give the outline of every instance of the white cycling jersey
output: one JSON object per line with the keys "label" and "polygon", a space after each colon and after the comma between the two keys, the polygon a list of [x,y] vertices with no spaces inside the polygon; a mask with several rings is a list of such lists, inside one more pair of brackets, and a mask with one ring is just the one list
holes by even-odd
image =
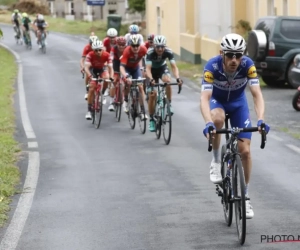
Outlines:
{"label": "white cycling jersey", "polygon": [[12,22],[14,20],[19,20],[17,19],[21,20],[22,18],[22,17],[20,13],[13,13],[11,17]]}

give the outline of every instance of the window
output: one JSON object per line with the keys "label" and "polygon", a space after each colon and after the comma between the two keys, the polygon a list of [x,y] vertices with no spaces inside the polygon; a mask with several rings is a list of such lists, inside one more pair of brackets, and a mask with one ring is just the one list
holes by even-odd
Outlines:
{"label": "window", "polygon": [[258,20],[257,24],[256,24],[254,29],[261,30],[263,30],[266,34],[268,37],[272,31],[274,27],[274,19],[270,19],[272,18],[268,19],[262,19]]}
{"label": "window", "polygon": [[116,14],[116,10],[109,10],[109,14]]}
{"label": "window", "polygon": [[280,30],[281,34],[287,38],[292,39],[300,40],[300,28],[299,30],[300,24],[300,20],[282,20]]}

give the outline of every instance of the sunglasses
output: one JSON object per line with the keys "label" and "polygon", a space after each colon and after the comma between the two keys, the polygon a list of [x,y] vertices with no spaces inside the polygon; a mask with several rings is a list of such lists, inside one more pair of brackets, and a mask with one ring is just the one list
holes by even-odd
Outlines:
{"label": "sunglasses", "polygon": [[225,54],[225,55],[227,58],[232,59],[234,56],[236,59],[240,59],[243,55],[243,53],[238,53],[228,52],[226,53]]}
{"label": "sunglasses", "polygon": [[137,48],[141,45],[131,45],[131,47],[136,48]]}
{"label": "sunglasses", "polygon": [[101,49],[96,49],[93,51],[100,52],[103,50]]}
{"label": "sunglasses", "polygon": [[164,49],[166,47],[162,45],[156,45],[155,48],[160,49]]}

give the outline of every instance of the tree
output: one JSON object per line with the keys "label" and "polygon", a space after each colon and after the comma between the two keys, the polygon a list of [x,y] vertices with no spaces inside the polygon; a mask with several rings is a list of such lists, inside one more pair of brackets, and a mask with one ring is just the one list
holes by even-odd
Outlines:
{"label": "tree", "polygon": [[145,0],[128,0],[129,10],[138,12],[143,13],[145,10]]}

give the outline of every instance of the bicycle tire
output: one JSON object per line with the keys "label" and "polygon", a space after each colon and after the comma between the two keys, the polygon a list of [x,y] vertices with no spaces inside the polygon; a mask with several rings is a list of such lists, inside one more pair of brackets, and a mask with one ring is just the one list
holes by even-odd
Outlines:
{"label": "bicycle tire", "polygon": [[297,111],[300,111],[300,91],[297,91],[294,95],[292,101],[293,108]]}
{"label": "bicycle tire", "polygon": [[[172,128],[172,118],[170,108],[170,104],[168,99],[166,98],[164,98],[163,110],[162,115],[162,119],[163,135],[166,146],[167,144],[168,146],[171,140]],[[169,127],[169,133],[165,132],[165,128],[166,128]]]}
{"label": "bicycle tire", "polygon": [[[231,193],[230,180],[225,180],[222,184],[223,193],[222,202],[224,214],[225,221],[228,227],[230,227],[232,223],[233,213],[233,204],[234,203],[230,202],[231,197]],[[221,167],[221,171],[222,179],[224,179],[226,177],[227,173],[227,163],[224,161],[224,157],[226,153],[226,145],[225,143],[222,147],[221,152],[221,160],[222,158]]]}
{"label": "bicycle tire", "polygon": [[118,99],[116,105],[116,117],[118,122],[120,122],[121,117],[122,103],[122,87],[120,83],[119,84],[118,91],[117,96],[118,94]]}
{"label": "bicycle tire", "polygon": [[102,115],[103,103],[102,105],[103,98],[102,89],[101,87],[98,93],[97,93],[95,97],[95,101],[96,101],[98,105],[96,106],[97,108],[95,110],[95,128],[98,129],[99,129],[101,123]]}
{"label": "bicycle tire", "polygon": [[[155,116],[156,120],[155,124],[156,128],[155,134],[156,132],[156,138],[159,139],[160,139],[161,135],[162,120],[161,117],[161,109],[156,101],[155,110]],[[157,98],[159,98],[158,96]]]}
{"label": "bicycle tire", "polygon": [[[138,118],[139,125],[141,134],[145,134],[146,130],[146,121],[145,114],[146,116],[145,112],[145,108],[142,110],[140,102],[138,100],[138,105],[136,106],[138,106],[137,110]],[[143,114],[144,120],[141,119],[141,117]]]}
{"label": "bicycle tire", "polygon": [[133,94],[131,90],[130,91],[128,98],[128,108],[129,106],[128,118],[131,129],[134,129],[135,128],[136,118],[135,120],[136,116],[136,109],[135,107],[136,103],[133,103],[133,98],[132,96]]}
{"label": "bicycle tire", "polygon": [[[237,231],[239,242],[242,246],[244,244],[246,236],[246,210],[245,189],[245,184],[243,168],[241,160],[239,155],[236,155],[233,164],[236,164],[233,168],[233,181],[233,190],[234,195],[235,199],[236,197],[240,198],[239,200],[235,201],[235,217],[236,221]],[[241,227],[240,229],[239,223],[241,220]]]}

